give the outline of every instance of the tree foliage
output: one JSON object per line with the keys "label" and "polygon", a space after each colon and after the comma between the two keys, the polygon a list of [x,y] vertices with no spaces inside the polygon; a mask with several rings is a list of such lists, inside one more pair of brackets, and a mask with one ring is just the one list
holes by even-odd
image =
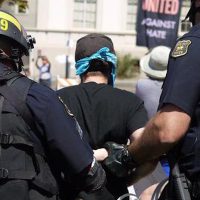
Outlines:
{"label": "tree foliage", "polygon": [[136,76],[137,74],[138,76],[139,70],[139,60],[135,58],[132,57],[131,54],[127,54],[125,55],[120,55],[116,56],[118,57],[117,76],[119,78],[132,78]]}

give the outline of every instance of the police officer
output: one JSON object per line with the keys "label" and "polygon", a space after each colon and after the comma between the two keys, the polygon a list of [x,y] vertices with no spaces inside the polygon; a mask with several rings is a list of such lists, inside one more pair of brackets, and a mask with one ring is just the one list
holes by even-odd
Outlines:
{"label": "police officer", "polygon": [[[67,108],[59,99],[54,91],[31,80],[19,73],[21,72],[23,63],[21,59],[23,55],[28,56],[30,48],[31,50],[35,42],[31,36],[27,36],[23,28],[17,19],[7,12],[0,10],[0,198],[6,200],[24,200],[59,199],[59,187],[64,177],[75,190],[83,189],[89,192],[93,192],[97,191],[103,187],[105,179],[105,174],[101,167],[95,161],[92,150],[86,142],[82,139],[82,132],[72,113]],[[65,199],[74,199],[73,196],[67,196],[67,187],[65,187],[63,192],[66,192]]]}
{"label": "police officer", "polygon": [[[128,147],[128,151],[118,152],[118,157],[111,155],[108,159],[113,159],[120,160],[122,167],[127,166],[127,163],[130,163],[139,170],[141,166],[160,158],[158,157],[167,152],[171,163],[171,170],[178,162],[180,173],[185,176],[189,187],[190,197],[187,198],[183,195],[184,200],[190,198],[194,200],[200,200],[200,58],[199,54],[200,50],[200,0],[191,0],[191,8],[187,16],[193,25],[190,31],[180,38],[177,41],[170,54],[167,76],[164,83],[160,101],[159,110],[152,120],[148,122],[146,128],[142,134]],[[180,199],[174,194],[176,194],[175,190],[169,190],[167,194],[168,199]],[[110,168],[117,162],[114,162],[107,167],[115,173],[118,171]],[[167,198],[162,196],[161,198],[165,199]]]}

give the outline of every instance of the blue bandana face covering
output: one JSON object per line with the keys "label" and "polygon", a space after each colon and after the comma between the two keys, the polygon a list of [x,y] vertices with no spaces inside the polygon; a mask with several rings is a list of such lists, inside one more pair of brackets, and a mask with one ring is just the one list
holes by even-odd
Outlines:
{"label": "blue bandana face covering", "polygon": [[80,75],[87,71],[88,70],[90,61],[95,59],[99,59],[103,60],[112,64],[112,70],[111,74],[112,78],[112,84],[114,87],[115,76],[116,78],[116,73],[117,57],[112,53],[108,51],[110,51],[109,48],[105,47],[103,47],[95,53],[90,56],[91,57],[86,57],[77,61],[75,65],[76,69],[76,75]]}

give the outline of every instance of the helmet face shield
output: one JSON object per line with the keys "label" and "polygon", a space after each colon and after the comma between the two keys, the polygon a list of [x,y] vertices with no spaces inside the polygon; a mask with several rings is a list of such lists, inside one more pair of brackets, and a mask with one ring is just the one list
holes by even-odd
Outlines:
{"label": "helmet face shield", "polygon": [[[29,49],[33,48],[33,45],[34,41],[32,41],[31,42],[30,37],[28,38],[26,33],[24,29],[17,19],[15,17],[8,13],[4,11],[0,10],[0,36],[4,36],[7,37],[7,38],[15,41],[19,47],[22,54],[29,55]],[[31,39],[33,40],[33,38]]]}

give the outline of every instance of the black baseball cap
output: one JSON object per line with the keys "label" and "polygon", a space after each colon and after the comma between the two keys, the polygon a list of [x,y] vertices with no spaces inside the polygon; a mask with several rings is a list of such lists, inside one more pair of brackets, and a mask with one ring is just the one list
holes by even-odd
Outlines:
{"label": "black baseball cap", "polygon": [[81,38],[77,41],[75,53],[75,60],[77,61],[86,57],[88,57],[95,53],[99,50],[104,47],[108,47],[111,53],[115,54],[115,52],[112,40],[107,36],[103,34],[93,33],[91,34],[89,34]]}

